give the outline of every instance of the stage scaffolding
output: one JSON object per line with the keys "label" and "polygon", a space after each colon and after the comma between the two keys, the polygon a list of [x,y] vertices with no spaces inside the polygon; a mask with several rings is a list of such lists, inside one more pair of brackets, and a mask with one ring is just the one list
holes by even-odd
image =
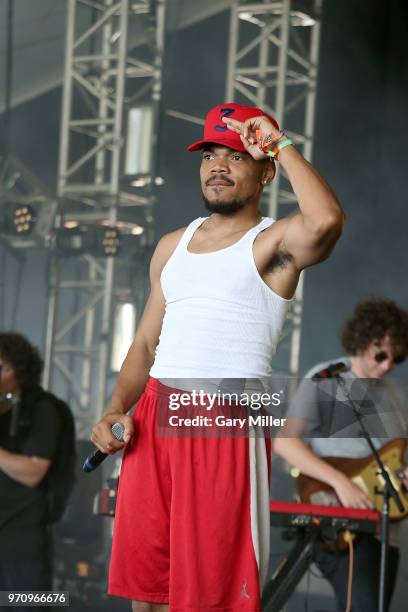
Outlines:
{"label": "stage scaffolding", "polygon": [[[259,106],[267,112],[271,113],[300,150],[306,159],[311,160],[312,155],[318,66],[322,0],[306,0],[299,2],[288,0],[271,2],[235,2],[231,9],[226,101],[230,101]],[[278,369],[294,375],[298,373],[302,317],[303,279],[301,275],[292,310],[284,329],[283,338],[276,359]],[[296,199],[285,176],[277,163],[277,174],[270,187],[264,191],[263,208],[267,210],[267,215],[277,219],[296,210]]]}
{"label": "stage scaffolding", "polygon": [[[140,240],[141,252],[149,249],[152,239],[154,217],[155,151],[157,121],[161,96],[161,73],[165,26],[165,0],[69,0],[68,7],[60,144],[58,193],[61,209],[58,224],[62,227],[79,223],[115,226],[122,224],[143,228]],[[88,438],[91,426],[103,412],[109,391],[110,357],[114,306],[117,301],[123,299],[144,302],[146,287],[146,269],[139,274],[138,286],[129,289],[132,283],[129,279],[138,263],[132,258],[99,257],[89,254],[69,258],[62,253],[59,257],[51,256],[45,359],[45,386],[56,389],[65,384],[64,396],[68,398],[76,416],[79,438]],[[134,182],[123,180],[126,109],[148,103],[153,110],[153,136],[151,142],[151,165],[150,176],[145,175]],[[129,31],[137,44],[129,45]]]}

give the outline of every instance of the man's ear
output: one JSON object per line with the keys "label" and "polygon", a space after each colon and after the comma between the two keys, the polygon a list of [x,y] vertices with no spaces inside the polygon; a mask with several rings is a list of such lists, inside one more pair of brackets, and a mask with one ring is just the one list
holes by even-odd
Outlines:
{"label": "man's ear", "polygon": [[273,180],[276,171],[275,162],[270,158],[264,162],[264,167],[262,171],[261,177],[261,181],[263,185],[267,185]]}

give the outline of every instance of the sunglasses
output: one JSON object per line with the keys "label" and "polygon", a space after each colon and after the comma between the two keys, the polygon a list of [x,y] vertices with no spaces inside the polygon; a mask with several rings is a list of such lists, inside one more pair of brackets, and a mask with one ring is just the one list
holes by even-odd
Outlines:
{"label": "sunglasses", "polygon": [[[374,356],[375,359],[377,363],[381,363],[382,362],[389,358],[389,354],[385,351],[378,351]],[[405,355],[398,355],[392,358],[394,364],[397,365],[405,361],[406,357]]]}

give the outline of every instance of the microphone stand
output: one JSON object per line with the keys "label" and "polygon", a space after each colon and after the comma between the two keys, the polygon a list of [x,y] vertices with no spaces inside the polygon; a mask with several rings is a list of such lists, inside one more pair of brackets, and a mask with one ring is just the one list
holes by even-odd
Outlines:
{"label": "microphone stand", "polygon": [[361,428],[361,433],[366,440],[379,467],[379,472],[384,480],[384,487],[382,490],[375,487],[374,493],[383,496],[383,505],[381,525],[381,558],[380,573],[379,596],[378,608],[379,612],[386,612],[386,593],[389,544],[389,504],[392,497],[401,513],[405,510],[398,493],[391,480],[388,472],[385,468],[384,464],[363,422],[361,413],[351,397],[344,379],[340,375],[336,377],[342,390],[343,389],[345,396],[350,403]]}

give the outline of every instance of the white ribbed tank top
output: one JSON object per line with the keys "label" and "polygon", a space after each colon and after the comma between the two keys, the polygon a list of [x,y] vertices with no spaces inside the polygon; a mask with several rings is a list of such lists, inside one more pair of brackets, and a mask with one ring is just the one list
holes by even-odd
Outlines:
{"label": "white ribbed tank top", "polygon": [[257,226],[250,229],[239,241],[228,247],[212,252],[199,254],[188,252],[187,247],[196,229],[208,218],[200,217],[190,223],[162,271],[160,281],[165,300],[165,313],[160,336],[150,374],[156,378],[259,378],[271,375],[271,362],[277,346],[291,301],[281,297],[268,287],[259,274],[254,260],[252,248],[256,235],[275,221],[265,216]]}

